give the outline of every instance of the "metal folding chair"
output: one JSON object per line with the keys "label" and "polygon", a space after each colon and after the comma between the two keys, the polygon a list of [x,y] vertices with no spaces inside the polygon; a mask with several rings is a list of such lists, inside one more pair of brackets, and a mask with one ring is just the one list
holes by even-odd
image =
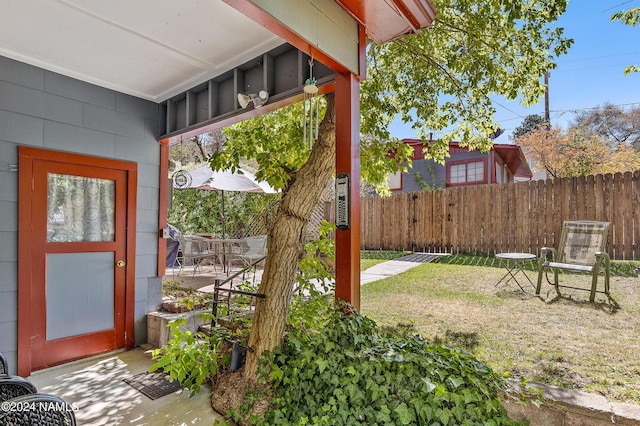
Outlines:
{"label": "metal folding chair", "polygon": [[[606,249],[607,238],[610,222],[584,221],[564,221],[562,229],[558,248],[543,247],[540,252],[538,276],[536,294],[540,294],[543,274],[549,270],[553,271],[554,279],[552,284],[547,278],[549,284],[554,285],[558,294],[561,287],[590,291],[590,302],[594,302],[596,293],[604,293],[610,298],[609,286],[610,266],[610,259]],[[590,274],[592,278],[590,288],[573,287],[559,284],[559,273],[561,271]],[[604,290],[597,290],[598,275],[602,269],[604,276]]]}

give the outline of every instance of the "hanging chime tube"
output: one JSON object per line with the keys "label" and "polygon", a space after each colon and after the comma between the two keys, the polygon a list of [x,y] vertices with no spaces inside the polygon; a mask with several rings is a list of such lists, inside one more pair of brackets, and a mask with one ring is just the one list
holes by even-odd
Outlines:
{"label": "hanging chime tube", "polygon": [[304,95],[303,102],[303,140],[306,145],[307,139],[307,113],[306,108],[307,110],[307,104],[306,95]]}
{"label": "hanging chime tube", "polygon": [[319,124],[319,102],[317,98],[315,102],[316,112],[316,123],[315,134],[315,138],[319,137],[318,136]]}
{"label": "hanging chime tube", "polygon": [[314,122],[313,121],[314,116],[313,115],[313,99],[311,96],[309,99],[309,124],[310,128],[309,135],[309,143],[310,147],[312,147],[313,141]]}

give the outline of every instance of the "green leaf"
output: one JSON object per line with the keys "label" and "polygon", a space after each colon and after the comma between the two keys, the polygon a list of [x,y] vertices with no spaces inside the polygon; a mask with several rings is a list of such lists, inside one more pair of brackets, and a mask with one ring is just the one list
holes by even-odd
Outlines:
{"label": "green leaf", "polygon": [[429,393],[433,391],[436,387],[436,385],[426,378],[421,378],[421,379],[426,385],[426,392]]}
{"label": "green leaf", "polygon": [[451,418],[450,414],[448,410],[443,410],[440,414],[440,419],[442,424],[445,425],[449,424],[450,418]]}
{"label": "green leaf", "polygon": [[409,409],[407,405],[403,402],[397,406],[394,410],[398,415],[400,421],[402,425],[407,425],[415,421],[415,416],[412,410]]}
{"label": "green leaf", "polygon": [[453,386],[455,388],[457,388],[465,383],[464,379],[463,379],[459,377],[449,377],[448,380]]}
{"label": "green leaf", "polygon": [[314,361],[318,366],[319,372],[322,373],[326,369],[329,364],[330,363],[326,360],[322,359],[318,359]]}
{"label": "green leaf", "polygon": [[276,385],[280,383],[284,376],[284,372],[276,365],[272,365],[270,374],[269,375],[269,380],[275,384],[273,385]]}
{"label": "green leaf", "polygon": [[376,421],[381,422],[388,423],[386,422],[391,422],[391,418],[390,416],[391,412],[387,406],[386,404],[381,406],[376,416]]}

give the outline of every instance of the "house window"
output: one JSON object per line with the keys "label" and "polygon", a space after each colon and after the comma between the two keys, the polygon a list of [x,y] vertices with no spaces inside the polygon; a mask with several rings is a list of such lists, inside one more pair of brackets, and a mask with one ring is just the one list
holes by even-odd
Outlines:
{"label": "house window", "polygon": [[495,163],[495,171],[496,183],[503,183],[504,179],[503,178],[503,167],[497,160]]}
{"label": "house window", "polygon": [[388,183],[391,191],[392,190],[401,190],[402,188],[402,172],[398,171],[394,173],[390,173],[388,179]]}
{"label": "house window", "polygon": [[484,159],[479,161],[463,162],[452,163],[448,165],[448,183],[452,185],[459,185],[471,183],[481,183],[486,182],[485,171],[485,163]]}

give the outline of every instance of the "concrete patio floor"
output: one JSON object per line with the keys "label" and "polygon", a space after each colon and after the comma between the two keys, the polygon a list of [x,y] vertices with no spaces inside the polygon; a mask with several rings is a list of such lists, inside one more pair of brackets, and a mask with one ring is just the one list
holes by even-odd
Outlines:
{"label": "concrete patio floor", "polygon": [[205,292],[213,292],[213,287],[216,279],[223,281],[231,276],[240,273],[230,281],[235,285],[237,285],[245,280],[255,284],[259,283],[261,279],[263,271],[262,267],[244,270],[241,266],[233,266],[228,274],[222,272],[219,266],[215,267],[211,265],[204,265],[194,274],[190,266],[185,268],[182,273],[178,274],[178,268],[167,268],[164,278],[164,282],[177,282],[181,287],[188,288]]}
{"label": "concrete patio floor", "polygon": [[103,355],[35,372],[28,378],[37,388],[39,392],[57,395],[76,408],[76,418],[79,425],[212,425],[215,419],[224,420],[211,407],[210,399],[211,393],[208,387],[190,399],[186,391],[180,391],[152,400],[123,381],[124,378],[147,371],[152,363],[149,348],[138,347],[131,350]]}
{"label": "concrete patio floor", "polygon": [[[393,260],[383,262],[365,270],[361,271],[361,285],[366,284],[399,274],[419,265],[419,264],[432,261],[437,257],[449,255],[445,253],[415,253]],[[229,276],[221,272],[221,268],[218,265],[217,269],[210,265],[205,265],[194,275],[190,266],[188,267],[178,275],[178,269],[167,268],[165,276],[165,281],[172,281],[179,282],[182,287],[190,288],[206,292],[212,292],[215,279],[223,280]],[[263,271],[262,267],[255,270],[239,276],[232,281],[237,284],[244,279],[254,283],[260,283]],[[232,275],[242,269],[238,266],[234,266],[229,274]]]}

